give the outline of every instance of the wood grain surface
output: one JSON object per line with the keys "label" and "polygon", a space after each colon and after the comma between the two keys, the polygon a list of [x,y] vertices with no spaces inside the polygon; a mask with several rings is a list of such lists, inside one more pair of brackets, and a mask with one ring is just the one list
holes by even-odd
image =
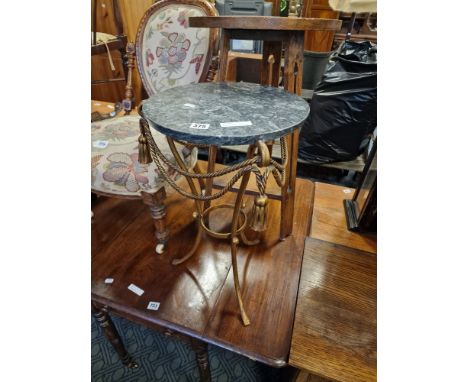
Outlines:
{"label": "wood grain surface", "polygon": [[270,200],[271,206],[269,213],[269,224],[261,244],[257,247],[252,247],[240,258],[239,267],[245,271],[240,273],[245,308],[249,314],[251,322],[250,326],[239,330],[232,274],[231,270],[207,328],[206,334],[215,340],[224,343],[226,348],[234,350],[248,346],[243,354],[255,357],[256,354],[267,354],[275,366],[284,366],[284,356],[289,350],[284,347],[289,340],[292,328],[290,323],[294,316],[297,292],[295,287],[298,283],[299,279],[304,241],[305,237],[302,232],[306,232],[313,203],[313,189],[311,181],[298,180],[297,185],[301,197],[296,204],[295,221],[292,235],[282,242],[278,241],[280,216],[279,202]]}
{"label": "wood grain surface", "polygon": [[[128,41],[135,42],[138,26],[141,19],[145,12],[154,2],[153,0],[117,0],[119,3],[122,16],[124,33],[128,36]],[[132,74],[135,99],[135,104],[137,105],[141,102],[143,87],[137,68],[135,67]]]}
{"label": "wood grain surface", "polygon": [[289,361],[291,365],[330,379],[344,382],[353,381],[376,381],[376,255],[312,238],[307,238],[303,262],[291,351]]}
{"label": "wood grain surface", "polygon": [[[91,0],[91,15],[92,27],[94,22],[95,22],[97,32],[102,32],[114,35],[117,35],[122,32],[122,23],[119,19],[120,15],[115,14],[119,11],[119,5],[118,0],[95,0]],[[94,20],[93,14],[95,3],[97,1],[96,14],[96,20]]]}
{"label": "wood grain surface", "polygon": [[120,102],[124,98],[125,88],[125,76],[121,53],[115,50],[111,52],[112,59],[116,70],[112,71],[111,69],[107,52],[102,54],[91,56],[91,80],[93,81],[100,80],[123,79],[119,81],[94,84],[91,85],[91,98],[103,100],[110,102]]}
{"label": "wood grain surface", "polygon": [[294,18],[271,16],[251,16],[247,17],[229,16],[220,16],[216,17],[189,17],[189,27],[205,27],[212,28],[235,29],[262,30],[277,30],[281,31],[292,30],[300,31],[309,30],[336,31],[341,28],[341,21],[334,19],[304,18]]}
{"label": "wood grain surface", "polygon": [[[335,33],[334,31],[308,31],[305,33],[304,44],[304,49],[309,51],[322,52],[327,52],[331,50]],[[338,19],[339,15],[339,12],[334,11],[329,7],[328,0],[304,0],[303,5],[302,16],[308,18],[315,18]]]}
{"label": "wood grain surface", "polygon": [[[91,98],[105,100],[111,102],[122,101],[125,87],[125,75],[124,68],[122,64],[122,55],[118,49],[123,48],[124,51],[127,40],[125,36],[121,41],[115,41],[107,44],[109,48],[116,70],[112,71],[110,66],[106,48],[104,44],[100,44],[92,47],[91,68],[92,81],[99,80],[109,80],[122,79],[122,81],[92,84],[91,89]],[[91,14],[92,26],[95,20],[96,31],[110,34],[115,36],[123,34],[123,24],[121,18],[121,11],[119,7],[119,1],[115,0],[99,0],[96,5],[96,20],[93,19],[93,11],[95,0],[91,1]]]}
{"label": "wood grain surface", "polygon": [[352,232],[347,229],[346,220],[343,204],[343,199],[352,199],[354,189],[323,183],[316,183],[315,196],[315,205],[313,215],[311,231],[309,236],[326,241],[373,253],[377,252],[377,238],[375,234],[363,234]]}
{"label": "wood grain surface", "polygon": [[[125,200],[114,198],[97,197],[100,198],[98,202],[93,203],[93,212],[94,216],[92,225],[92,244],[91,253],[96,254],[103,245],[111,241],[136,218],[140,215],[143,211],[149,213],[146,206],[139,200]],[[114,214],[108,213],[108,210],[119,211],[119,214]],[[97,218],[100,224],[96,225],[95,226],[94,221]],[[105,204],[100,202],[105,200]]]}
{"label": "wood grain surface", "polygon": [[[269,229],[265,235],[263,244],[251,247],[241,246],[238,256],[243,297],[251,322],[250,326],[244,327],[241,322],[233,287],[229,242],[205,236],[197,253],[185,263],[178,266],[171,265],[171,260],[189,250],[195,234],[195,227],[192,216],[194,208],[192,202],[174,193],[169,193],[167,200],[167,219],[170,236],[165,253],[159,256],[154,253],[153,229],[150,215],[144,208],[139,214],[137,201],[115,201],[100,197],[94,207],[93,239],[92,276],[92,299],[100,304],[108,306],[109,310],[128,319],[150,327],[170,329],[234,351],[274,366],[285,366],[289,352],[304,242],[309,230],[313,204],[313,182],[298,179],[297,190],[301,196],[296,204],[296,219],[292,235],[282,242],[278,242],[280,207],[279,201],[269,200]],[[227,210],[218,210],[211,215],[211,227],[219,230],[228,231],[231,211]],[[132,282],[145,291],[142,296],[138,296],[127,289]],[[161,303],[158,311],[147,310],[148,301],[157,301]],[[221,200],[233,202],[235,194],[229,193]],[[106,277],[114,277],[114,284],[104,284]],[[110,232],[107,237],[102,236],[106,228]],[[123,222],[126,217],[129,222],[126,226]]]}

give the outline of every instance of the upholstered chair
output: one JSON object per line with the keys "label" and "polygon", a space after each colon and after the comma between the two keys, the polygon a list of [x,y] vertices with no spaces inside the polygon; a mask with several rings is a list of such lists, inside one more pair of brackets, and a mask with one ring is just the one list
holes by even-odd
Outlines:
{"label": "upholstered chair", "polygon": [[[217,12],[213,5],[204,0],[163,0],[155,3],[147,10],[139,24],[135,45],[128,43],[127,50],[129,72],[125,98],[123,102],[126,115],[92,123],[92,144],[91,177],[92,191],[98,194],[112,197],[133,199],[139,198],[148,205],[154,223],[156,244],[156,252],[161,254],[168,239],[168,233],[166,228],[164,200],[166,196],[165,183],[158,172],[153,162],[139,158],[140,123],[147,123],[132,111],[132,71],[135,53],[138,71],[147,94],[152,95],[173,87],[213,79],[215,69],[211,67],[213,52],[217,43],[217,31],[212,29],[188,27],[188,18],[194,16],[216,16]],[[197,164],[197,149],[189,149],[179,145],[178,148],[188,168],[192,169]],[[165,137],[153,130],[152,134],[159,147],[167,157],[174,161]],[[177,181],[176,174],[172,174]]]}

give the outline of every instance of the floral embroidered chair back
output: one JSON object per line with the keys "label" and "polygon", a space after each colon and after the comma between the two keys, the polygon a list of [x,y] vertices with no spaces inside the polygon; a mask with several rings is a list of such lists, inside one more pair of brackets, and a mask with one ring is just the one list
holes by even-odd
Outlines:
{"label": "floral embroidered chair back", "polygon": [[218,16],[217,12],[213,5],[204,0],[162,0],[157,2],[147,10],[140,23],[136,39],[136,56],[139,73],[146,91],[150,96],[166,89],[191,83],[205,81],[210,66],[212,53],[216,43],[218,30],[206,28],[189,28],[188,23],[188,17],[205,16]]}

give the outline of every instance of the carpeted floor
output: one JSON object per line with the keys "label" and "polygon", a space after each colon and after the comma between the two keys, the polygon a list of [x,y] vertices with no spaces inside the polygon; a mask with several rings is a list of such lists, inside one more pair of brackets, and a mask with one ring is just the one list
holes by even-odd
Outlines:
{"label": "carpeted floor", "polygon": [[[126,381],[139,382],[161,381],[166,382],[194,382],[199,381],[199,375],[194,353],[188,343],[175,338],[167,337],[160,333],[140,326],[118,317],[111,316],[129,353],[140,367],[134,369],[129,369],[123,366],[114,350],[92,317],[92,382]],[[263,382],[288,381],[293,371],[288,371],[272,368],[221,348],[209,345],[209,358],[213,382],[250,382],[256,381]]]}

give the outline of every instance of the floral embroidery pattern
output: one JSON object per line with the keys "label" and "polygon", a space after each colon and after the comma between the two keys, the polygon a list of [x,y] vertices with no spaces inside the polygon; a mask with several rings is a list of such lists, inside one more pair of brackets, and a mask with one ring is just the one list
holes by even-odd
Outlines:
{"label": "floral embroidery pattern", "polygon": [[195,63],[195,73],[198,75],[201,64],[203,61],[204,54],[198,54],[190,61],[190,65],[191,64]]}
{"label": "floral embroidery pattern", "polygon": [[148,74],[149,74],[149,79],[151,82],[154,88],[156,89],[158,84],[158,70],[154,68],[151,68]]}
{"label": "floral embroidery pattern", "polygon": [[188,24],[189,18],[189,17],[196,16],[197,16],[197,12],[196,12],[192,9],[184,9],[179,12],[179,14],[177,20],[181,26],[183,26],[185,29],[189,27],[189,22]]}
{"label": "floral embroidery pattern", "polygon": [[[165,28],[168,28],[173,22],[170,15],[166,17],[166,12],[162,12],[162,13],[158,15],[158,19],[163,21],[155,23],[155,25],[156,31],[160,31]],[[155,32],[153,28],[153,25],[151,25],[147,32],[146,37],[146,39],[150,39],[153,35]]]}
{"label": "floral embroidery pattern", "polygon": [[185,28],[189,27],[188,26],[188,20],[187,13],[189,13],[185,10],[182,10],[179,14],[177,20],[181,26],[182,25]]}
{"label": "floral embroidery pattern", "polygon": [[146,66],[150,66],[154,61],[154,56],[149,48],[148,48],[146,52]]}
{"label": "floral embroidery pattern", "polygon": [[101,125],[98,123],[92,124],[92,129],[93,139],[99,139],[113,141],[120,141],[131,137],[135,137],[139,134],[139,130],[130,125],[130,123],[123,121],[116,121],[115,123],[107,124],[101,131]]}
{"label": "floral embroidery pattern", "polygon": [[191,44],[189,40],[185,38],[185,34],[181,34],[174,32],[169,34],[165,32],[160,32],[165,38],[160,41],[160,45],[156,49],[156,57],[158,57],[158,61],[161,66],[165,66],[166,70],[170,72],[178,71],[186,57]]}
{"label": "floral embroidery pattern", "polygon": [[147,171],[148,165],[143,165],[138,162],[138,153],[134,153],[130,155],[126,153],[112,153],[106,158],[110,162],[106,170],[103,174],[103,179],[116,185],[124,187],[130,192],[137,192],[140,188],[140,184],[143,186],[147,185],[149,181],[147,177],[143,175]]}
{"label": "floral embroidery pattern", "polygon": [[206,61],[206,53],[209,47],[209,28],[189,28],[189,17],[206,15],[199,7],[184,5],[171,4],[152,15],[145,29],[140,59],[144,68],[142,76],[145,84],[152,94],[166,90],[172,87],[198,81]]}

